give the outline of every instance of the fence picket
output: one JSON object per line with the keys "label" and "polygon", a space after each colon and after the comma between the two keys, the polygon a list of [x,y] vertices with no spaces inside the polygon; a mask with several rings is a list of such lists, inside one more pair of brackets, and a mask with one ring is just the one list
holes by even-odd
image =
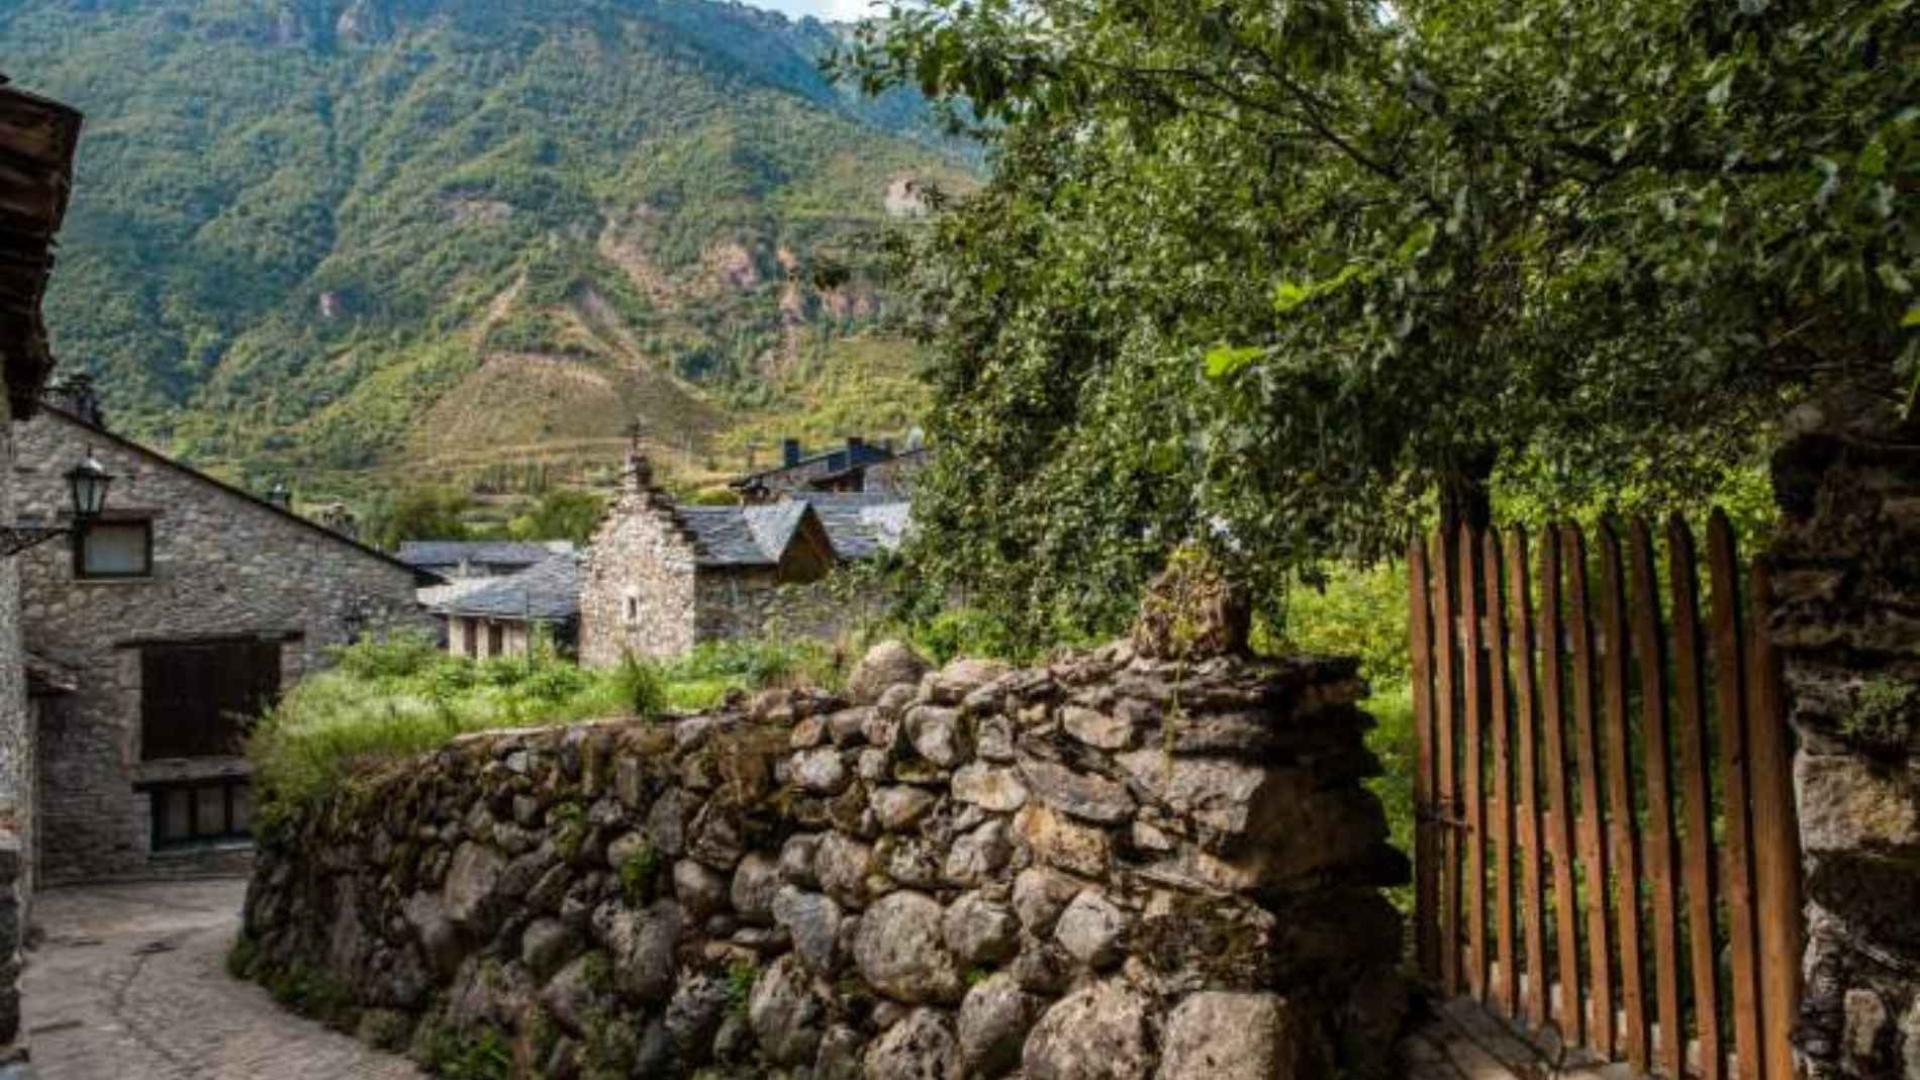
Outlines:
{"label": "fence picket", "polygon": [[1601,523],[1599,534],[1604,602],[1602,651],[1605,773],[1612,882],[1602,881],[1602,891],[1611,883],[1616,917],[1616,938],[1624,1028],[1619,1041],[1635,1071],[1645,1073],[1648,1059],[1640,916],[1640,881],[1637,812],[1629,752],[1628,685],[1629,653],[1623,567],[1619,537],[1611,523]]}
{"label": "fence picket", "polygon": [[1706,725],[1707,710],[1697,583],[1697,555],[1691,530],[1677,513],[1670,518],[1667,531],[1669,574],[1673,600],[1674,667],[1679,779],[1685,800],[1684,870],[1689,940],[1688,956],[1693,989],[1693,1017],[1699,1049],[1698,1061],[1702,1080],[1724,1080],[1725,1055],[1720,1025],[1717,952],[1715,941],[1716,882]]}
{"label": "fence picket", "polygon": [[1543,703],[1542,723],[1546,744],[1548,790],[1548,841],[1553,861],[1553,882],[1556,917],[1556,959],[1561,1000],[1559,1017],[1566,1043],[1584,1044],[1587,1028],[1583,1004],[1578,931],[1578,901],[1574,874],[1575,850],[1571,823],[1573,818],[1565,741],[1561,554],[1564,538],[1556,527],[1548,525],[1543,534],[1540,553],[1540,576],[1543,594],[1539,635],[1542,648]]}
{"label": "fence picket", "polygon": [[1660,1062],[1666,1076],[1679,1080],[1685,1076],[1686,1033],[1680,1018],[1680,987],[1678,973],[1678,935],[1673,808],[1671,790],[1667,671],[1651,531],[1644,519],[1632,522],[1628,539],[1632,586],[1633,631],[1639,671],[1647,829],[1642,850],[1654,917],[1651,950],[1656,969],[1656,1007],[1660,1036]]}
{"label": "fence picket", "polygon": [[1440,830],[1440,853],[1439,944],[1442,987],[1449,998],[1460,993],[1460,834],[1456,788],[1456,755],[1454,734],[1457,720],[1455,689],[1455,626],[1452,593],[1457,551],[1454,543],[1442,529],[1434,546],[1442,553],[1442,564],[1435,590],[1435,638],[1439,647],[1435,665],[1436,681],[1435,693],[1438,763],[1437,777],[1438,811],[1444,817]]}
{"label": "fence picket", "polygon": [[1477,1000],[1486,1000],[1486,832],[1483,781],[1486,727],[1485,661],[1482,652],[1482,625],[1480,617],[1479,547],[1474,531],[1463,524],[1459,531],[1459,608],[1463,631],[1462,658],[1463,704],[1466,722],[1463,752],[1463,768],[1466,826],[1463,834],[1466,845],[1466,908],[1469,960],[1466,980],[1469,991]]}
{"label": "fence picket", "polygon": [[1750,596],[1753,614],[1749,637],[1749,748],[1752,771],[1753,820],[1752,825],[1760,957],[1764,1074],[1777,1080],[1791,1080],[1794,1074],[1791,1034],[1800,993],[1801,919],[1797,827],[1791,782],[1792,756],[1781,698],[1779,662],[1766,624],[1773,597],[1768,567],[1761,561],[1752,568]]}
{"label": "fence picket", "polygon": [[1433,804],[1435,785],[1435,748],[1431,622],[1431,591],[1425,539],[1416,537],[1409,546],[1409,601],[1413,692],[1417,747],[1413,793],[1415,809],[1415,952],[1421,976],[1433,982],[1439,978],[1438,942],[1435,901],[1438,895],[1438,844]]}
{"label": "fence picket", "polygon": [[1505,1017],[1518,1017],[1518,982],[1515,961],[1515,919],[1512,884],[1513,804],[1505,609],[1501,601],[1503,575],[1498,534],[1490,529],[1482,535],[1484,604],[1487,654],[1488,717],[1492,730],[1492,784],[1487,801],[1494,861],[1494,924],[1496,932],[1496,956],[1500,979],[1493,993]]}
{"label": "fence picket", "polygon": [[1725,900],[1729,914],[1733,1015],[1737,1075],[1745,1080],[1754,1080],[1763,1075],[1760,1054],[1760,1022],[1749,830],[1749,763],[1745,737],[1746,694],[1737,565],[1731,526],[1723,514],[1715,512],[1708,529],[1715,695],[1724,798],[1722,806],[1726,836],[1724,859]]}
{"label": "fence picket", "polygon": [[1535,729],[1538,715],[1534,671],[1534,614],[1527,572],[1527,540],[1524,530],[1514,529],[1508,534],[1508,600],[1512,610],[1509,651],[1514,673],[1516,696],[1515,724],[1518,738],[1518,790],[1515,809],[1521,877],[1520,917],[1523,929],[1527,990],[1524,1012],[1528,1026],[1543,1028],[1549,1019],[1542,883],[1540,859],[1542,839],[1539,799],[1538,749]]}

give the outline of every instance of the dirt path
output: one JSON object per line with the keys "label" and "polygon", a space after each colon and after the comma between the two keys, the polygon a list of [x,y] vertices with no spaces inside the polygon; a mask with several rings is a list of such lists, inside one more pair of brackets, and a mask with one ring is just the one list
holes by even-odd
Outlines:
{"label": "dirt path", "polygon": [[30,955],[23,981],[25,1022],[34,1069],[40,1080],[253,1080],[416,1079],[424,1075],[403,1059],[369,1049],[354,1040],[278,1008],[261,988],[228,977],[223,961],[237,929],[245,881],[226,879],[54,889],[36,896],[34,917],[46,937]]}

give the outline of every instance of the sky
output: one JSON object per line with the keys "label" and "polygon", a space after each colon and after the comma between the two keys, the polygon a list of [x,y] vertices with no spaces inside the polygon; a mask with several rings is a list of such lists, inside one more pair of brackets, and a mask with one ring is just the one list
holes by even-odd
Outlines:
{"label": "sky", "polygon": [[746,0],[754,6],[779,11],[793,17],[809,15],[828,20],[852,20],[861,18],[873,13],[869,9],[870,0]]}

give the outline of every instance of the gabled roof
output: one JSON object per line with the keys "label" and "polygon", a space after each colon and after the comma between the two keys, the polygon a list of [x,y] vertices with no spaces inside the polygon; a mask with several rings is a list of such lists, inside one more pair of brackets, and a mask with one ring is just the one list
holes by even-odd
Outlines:
{"label": "gabled roof", "polygon": [[805,502],[784,502],[757,506],[676,506],[672,512],[691,534],[697,551],[696,565],[710,567],[777,566],[801,528],[811,509]]}
{"label": "gabled roof", "polygon": [[896,453],[888,445],[862,442],[851,446],[844,445],[804,455],[791,463],[784,463],[747,474],[729,482],[729,486],[740,489],[762,486],[768,481],[789,473],[814,473],[839,474],[858,467],[894,459]]}
{"label": "gabled roof", "polygon": [[825,527],[837,554],[842,560],[855,561],[898,548],[909,517],[910,504],[896,496],[809,494],[805,499],[773,504],[777,506],[801,504],[811,506]]}
{"label": "gabled roof", "polygon": [[545,622],[567,621],[579,616],[582,575],[579,557],[573,553],[553,554],[533,567],[508,576],[492,579],[482,586],[438,605],[435,610],[445,615]]}
{"label": "gabled roof", "polygon": [[101,427],[89,424],[58,406],[42,401],[39,410],[53,420],[82,429],[88,439],[112,444],[212,487],[238,500],[269,512],[291,523],[311,531],[335,543],[343,545],[410,573],[420,585],[442,584],[444,580],[440,575],[407,564],[386,553],[297,514],[259,496],[195,469],[158,451]]}
{"label": "gabled roof", "polygon": [[408,565],[418,567],[456,566],[463,563],[533,567],[560,553],[574,552],[574,545],[566,541],[529,542],[525,541],[430,541],[402,541],[396,557]]}

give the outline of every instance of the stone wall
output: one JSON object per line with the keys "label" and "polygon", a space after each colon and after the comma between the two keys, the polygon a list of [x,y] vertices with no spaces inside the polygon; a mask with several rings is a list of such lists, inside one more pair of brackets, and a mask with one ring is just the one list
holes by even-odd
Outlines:
{"label": "stone wall", "polygon": [[1808,408],[1800,418],[1807,430],[1775,458],[1775,486],[1785,517],[1771,557],[1775,586],[1773,637],[1781,652],[1791,720],[1799,741],[1794,775],[1808,902],[1807,982],[1796,1040],[1813,1077],[1920,1077],[1920,430],[1902,429],[1876,410],[1856,403]]}
{"label": "stone wall", "polygon": [[[244,638],[282,642],[282,687],[326,662],[329,648],[348,642],[356,632],[398,625],[432,627],[414,598],[415,575],[404,566],[49,409],[17,428],[16,510],[26,520],[61,521],[69,498],[63,473],[90,451],[114,474],[109,511],[152,515],[152,575],[129,580],[78,580],[71,543],[59,539],[21,556],[21,620],[34,653],[73,673],[75,692],[45,699],[39,754],[41,879],[51,881],[149,872],[149,798],[135,789],[149,766],[141,750],[142,646],[152,643]],[[190,779],[201,764],[214,773],[234,769],[233,759],[195,759],[169,766],[167,779]]]}
{"label": "stone wall", "polygon": [[1198,1078],[1232,1080],[1380,1074],[1401,1014],[1399,917],[1378,890],[1407,874],[1363,779],[1374,771],[1352,662],[1148,661],[1121,643],[1030,671],[966,660],[930,674],[904,647],[884,644],[853,670],[847,695],[771,690],[722,712],[655,724],[636,721],[466,736],[432,756],[373,773],[264,837],[235,959],[256,977],[370,1037],[454,1070],[473,1060],[511,1061],[514,1075],[867,1077]]}
{"label": "stone wall", "polygon": [[664,657],[685,654],[695,644],[695,574],[697,553],[693,542],[673,516],[669,495],[653,486],[645,459],[629,458],[621,491],[588,549],[582,586],[579,653],[582,664],[595,667],[615,666],[625,655]]}

